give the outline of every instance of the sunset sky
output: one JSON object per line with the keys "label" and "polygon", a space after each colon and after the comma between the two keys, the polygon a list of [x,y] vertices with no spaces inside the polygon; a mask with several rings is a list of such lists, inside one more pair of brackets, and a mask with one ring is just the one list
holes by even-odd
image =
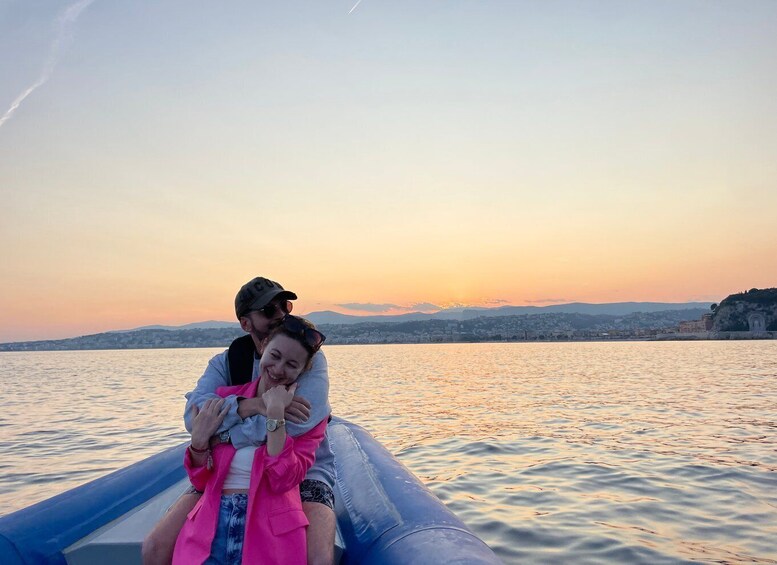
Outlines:
{"label": "sunset sky", "polygon": [[0,17],[0,342],[59,338],[146,325],[234,319],[233,298],[240,285],[256,275],[266,275],[298,293],[297,313],[328,309],[354,314],[448,307],[627,301],[718,301],[734,291],[777,286],[777,1],[627,1],[352,0],[189,2],[177,1],[1,0]]}

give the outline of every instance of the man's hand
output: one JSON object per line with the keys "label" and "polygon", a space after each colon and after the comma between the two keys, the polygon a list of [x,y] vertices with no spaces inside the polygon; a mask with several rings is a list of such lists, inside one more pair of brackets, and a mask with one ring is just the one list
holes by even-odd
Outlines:
{"label": "man's hand", "polygon": [[286,408],[284,416],[287,420],[298,424],[306,422],[310,418],[311,407],[310,403],[305,398],[298,396],[294,396],[290,405]]}
{"label": "man's hand", "polygon": [[[299,424],[305,422],[309,419],[311,411],[311,405],[308,400],[300,396],[294,396],[291,403],[286,409],[283,417],[291,422]],[[255,397],[253,398],[240,398],[238,405],[238,415],[243,419],[257,415],[267,416],[266,407],[262,397]]]}

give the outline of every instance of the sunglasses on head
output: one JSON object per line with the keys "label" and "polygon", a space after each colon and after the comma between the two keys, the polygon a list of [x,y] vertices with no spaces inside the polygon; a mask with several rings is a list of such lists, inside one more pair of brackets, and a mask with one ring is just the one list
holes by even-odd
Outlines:
{"label": "sunglasses on head", "polygon": [[291,315],[286,315],[282,321],[282,325],[287,331],[303,338],[307,344],[314,352],[319,350],[326,338],[321,332],[304,324],[299,318]]}
{"label": "sunglasses on head", "polygon": [[260,313],[265,317],[269,319],[274,317],[277,313],[280,310],[284,315],[288,315],[293,309],[293,305],[291,301],[287,300],[280,303],[270,303],[256,311]]}

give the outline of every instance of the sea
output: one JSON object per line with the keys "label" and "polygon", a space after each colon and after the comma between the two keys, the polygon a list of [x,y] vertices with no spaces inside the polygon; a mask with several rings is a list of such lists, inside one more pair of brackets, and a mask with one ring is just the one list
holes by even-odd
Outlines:
{"label": "sea", "polygon": [[[777,563],[777,341],[701,341],[697,342],[600,342],[325,346],[331,381],[330,400],[334,413],[365,427],[498,554],[505,563],[647,564],[708,563]],[[96,478],[187,440],[181,418],[185,395],[218,349],[128,350],[0,353],[0,514],[6,514]]]}

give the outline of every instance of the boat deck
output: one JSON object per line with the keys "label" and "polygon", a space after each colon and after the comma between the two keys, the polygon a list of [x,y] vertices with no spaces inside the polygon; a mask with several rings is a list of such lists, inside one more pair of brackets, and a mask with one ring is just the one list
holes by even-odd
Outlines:
{"label": "boat deck", "polygon": [[[337,519],[336,556],[341,565],[428,565],[432,563],[467,565],[491,565],[501,563],[491,549],[475,535],[426,487],[363,428],[339,418],[332,418],[327,431],[335,458],[336,475],[335,512]],[[51,564],[56,565],[136,565],[141,563],[141,541],[189,484],[182,463],[186,445],[182,444],[106,476],[9,515],[0,517],[0,561],[5,565]]]}
{"label": "boat deck", "polygon": [[[141,563],[141,546],[143,539],[168,509],[190,486],[188,478],[179,481],[147,502],[95,531],[91,534],[64,549],[63,553],[68,565],[103,565],[107,563],[114,565],[137,565]],[[335,563],[340,563],[344,547],[338,530],[335,542]]]}

